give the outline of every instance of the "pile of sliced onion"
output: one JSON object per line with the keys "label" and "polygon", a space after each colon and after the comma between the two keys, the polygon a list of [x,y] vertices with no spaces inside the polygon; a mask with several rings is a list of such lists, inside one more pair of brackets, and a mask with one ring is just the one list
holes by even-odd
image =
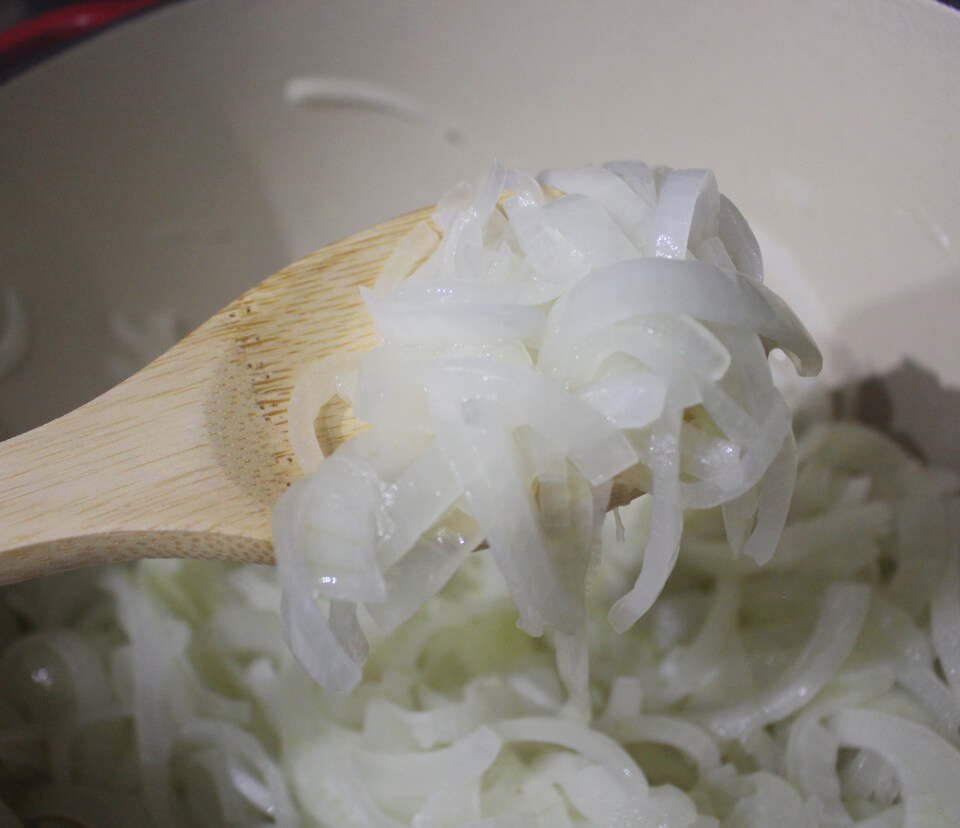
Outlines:
{"label": "pile of sliced onion", "polygon": [[[173,560],[69,573],[0,589],[0,827],[66,824],[88,828],[112,825],[368,828],[588,828],[945,827],[955,825],[960,806],[960,479],[922,464],[889,439],[860,425],[823,420],[824,405],[814,406],[795,438],[774,439],[779,402],[758,370],[771,328],[751,332],[656,305],[635,340],[597,324],[620,311],[574,313],[589,272],[542,305],[502,302],[501,290],[540,297],[540,285],[469,286],[498,311],[482,318],[441,292],[409,311],[390,305],[412,269],[427,286],[431,259],[478,260],[495,237],[515,256],[505,218],[489,218],[480,245],[442,253],[432,229],[418,230],[378,286],[374,311],[405,345],[373,351],[360,368],[347,360],[316,368],[297,387],[305,418],[333,393],[347,396],[377,424],[325,460],[310,429],[301,442],[314,474],[278,507],[277,528],[293,545],[322,530],[329,578],[318,582],[315,554],[288,555],[281,568]],[[683,533],[653,605],[621,634],[607,618],[648,576],[649,561],[673,508],[683,509]],[[528,510],[542,535],[540,558],[509,557],[483,523],[484,509]],[[652,490],[615,514],[602,514],[622,440],[639,458],[625,470]],[[604,196],[623,236],[646,243],[653,231],[612,200],[622,187],[601,174],[579,171],[590,198]],[[492,332],[526,332],[520,339],[443,351],[420,338],[427,319],[482,339]],[[653,240],[652,251],[676,252],[682,235],[697,261],[674,261],[680,281],[705,259],[704,218]],[[448,235],[477,238],[463,214],[496,198],[497,184],[478,201],[446,201],[439,214]],[[617,181],[664,204],[668,175],[654,172],[652,190],[638,165],[609,165]],[[760,265],[753,244],[722,240],[742,278],[718,269],[736,287]],[[613,351],[591,380],[594,334],[608,348],[641,341],[651,363],[642,373],[632,352]],[[679,435],[661,423],[679,388],[700,401],[680,409]],[[505,458],[514,463],[513,502],[488,485]],[[669,198],[711,203],[711,188],[689,181]],[[731,357],[724,373],[719,349],[683,350],[714,336]],[[475,443],[442,442],[447,427],[471,431]],[[749,236],[721,201],[720,225]],[[529,179],[504,173],[513,192],[535,191]],[[543,566],[554,578],[518,591]],[[554,172],[553,184],[573,193],[577,184]],[[553,261],[558,237],[535,254]],[[567,603],[541,608],[545,591]],[[283,642],[283,623],[302,661]],[[634,317],[608,323],[629,332]],[[405,393],[413,378],[423,393]]]}
{"label": "pile of sliced onion", "polygon": [[[663,826],[673,828],[952,826],[960,807],[960,686],[956,648],[960,635],[960,516],[957,478],[923,467],[884,437],[853,424],[822,423],[799,435],[797,484],[782,539],[771,561],[762,565],[734,553],[726,537],[722,507],[688,511],[677,566],[651,610],[626,633],[617,634],[605,619],[610,606],[635,579],[653,519],[653,497],[644,496],[606,519],[601,534],[602,557],[585,602],[585,640],[550,629],[538,639],[517,628],[519,613],[490,548],[469,555],[439,592],[389,633],[370,626],[368,661],[362,679],[349,695],[323,690],[294,659],[281,636],[279,583],[272,568],[191,561],[152,561],[130,568],[76,573],[4,589],[0,610],[0,825],[23,828],[55,819],[90,828],[106,825],[474,828]],[[588,653],[591,667],[581,682],[569,680]]]}
{"label": "pile of sliced onion", "polygon": [[[652,517],[638,578],[610,608],[610,623],[622,633],[646,613],[660,594],[677,558],[685,509],[721,506],[728,539],[736,552],[762,564],[772,556],[789,506],[796,466],[790,412],[772,381],[766,352],[783,348],[804,376],[818,372],[821,355],[788,306],[763,286],[760,252],[750,228],[707,170],[651,169],[639,162],[617,162],[598,167],[547,171],[538,178],[496,164],[476,194],[460,186],[443,198],[433,220],[441,235],[421,226],[402,246],[365,298],[380,344],[356,365],[353,357],[329,359],[314,366],[298,385],[290,409],[291,438],[307,475],[281,499],[274,516],[274,537],[284,591],[283,625],[292,650],[320,685],[345,691],[358,684],[367,651],[365,620],[389,633],[445,584],[464,560],[486,540],[520,612],[520,627],[536,637],[551,629],[583,650],[586,586],[597,557],[599,531],[615,481],[652,495]],[[323,461],[313,425],[321,407],[335,394],[346,398],[371,428]],[[561,659],[567,684],[584,684],[587,659]]]}

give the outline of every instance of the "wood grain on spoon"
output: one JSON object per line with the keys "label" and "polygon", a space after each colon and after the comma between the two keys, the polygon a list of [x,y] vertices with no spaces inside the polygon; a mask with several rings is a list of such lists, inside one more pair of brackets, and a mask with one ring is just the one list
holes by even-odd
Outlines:
{"label": "wood grain on spoon", "polygon": [[[432,207],[375,226],[324,248],[277,273],[227,306],[176,346],[123,383],[68,415],[0,444],[0,584],[86,565],[147,557],[189,557],[264,563],[273,563],[270,520],[274,502],[299,474],[288,436],[287,407],[296,379],[318,358],[338,352],[371,349],[375,338],[357,287],[371,285],[398,242],[418,223],[430,219]],[[361,427],[343,406],[330,405],[319,421],[318,435],[327,451]],[[629,501],[630,493],[618,490],[611,505]]]}

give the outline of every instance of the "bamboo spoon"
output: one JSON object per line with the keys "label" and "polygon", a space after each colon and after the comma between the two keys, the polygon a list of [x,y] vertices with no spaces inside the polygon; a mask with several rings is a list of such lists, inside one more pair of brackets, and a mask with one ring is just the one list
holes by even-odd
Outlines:
{"label": "bamboo spoon", "polygon": [[[230,304],[169,351],[113,389],[63,417],[0,444],[0,584],[87,565],[150,557],[190,557],[272,564],[271,513],[276,500],[299,474],[290,443],[286,412],[293,386],[302,372],[320,357],[343,351],[368,350],[375,338],[357,287],[371,284],[397,244],[417,223],[430,219],[432,207],[391,220],[328,246],[278,272]],[[320,419],[318,433],[327,452],[361,427],[344,409],[331,405]],[[632,493],[617,490],[610,506],[629,502]]]}

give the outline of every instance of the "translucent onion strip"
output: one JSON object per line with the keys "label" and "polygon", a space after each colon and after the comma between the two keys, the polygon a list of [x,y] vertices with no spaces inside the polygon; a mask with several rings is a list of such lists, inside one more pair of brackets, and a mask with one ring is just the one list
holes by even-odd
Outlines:
{"label": "translucent onion strip", "polygon": [[532,717],[512,719],[496,723],[492,728],[507,742],[534,742],[555,744],[577,752],[587,759],[606,768],[626,790],[642,795],[647,795],[649,788],[645,775],[626,751],[606,735],[590,729],[583,725],[549,718]]}
{"label": "translucent onion strip", "polygon": [[915,828],[953,825],[960,810],[960,753],[941,738],[923,726],[884,712],[866,709],[848,709],[835,714],[828,723],[841,745],[866,748],[877,752],[894,766],[900,785],[900,795],[905,807],[904,827]]}
{"label": "translucent onion strip", "polygon": [[865,619],[871,594],[867,587],[850,584],[830,585],[824,595],[821,611],[814,632],[797,661],[789,667],[777,681],[757,698],[745,701],[724,710],[716,710],[702,716],[703,723],[722,740],[739,738],[749,734],[751,730],[785,717],[797,710],[817,694],[850,654]]}
{"label": "translucent onion strip", "polygon": [[288,408],[289,433],[294,455],[304,474],[314,471],[324,457],[317,440],[314,423],[324,405],[337,395],[348,401],[352,398],[351,388],[355,379],[355,373],[362,355],[358,352],[329,357],[312,365],[295,383]]}

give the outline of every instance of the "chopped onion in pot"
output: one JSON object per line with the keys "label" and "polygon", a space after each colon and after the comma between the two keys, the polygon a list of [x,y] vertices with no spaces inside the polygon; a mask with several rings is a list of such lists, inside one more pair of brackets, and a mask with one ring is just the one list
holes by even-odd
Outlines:
{"label": "chopped onion in pot", "polygon": [[[948,825],[955,820],[960,763],[960,533],[957,478],[918,463],[886,437],[862,426],[811,418],[799,429],[770,374],[768,350],[780,346],[808,373],[819,369],[819,353],[794,315],[762,283],[760,251],[743,217],[717,190],[713,174],[617,162],[532,176],[497,165],[477,194],[460,187],[441,200],[433,228],[419,226],[365,297],[382,340],[377,350],[320,361],[300,378],[290,408],[291,437],[305,475],[280,500],[273,515],[277,568],[166,560],[7,587],[0,595],[0,823],[15,825],[50,819],[93,824],[367,827],[661,826],[665,828]],[[324,458],[315,429],[319,409],[336,394],[371,426]],[[607,515],[615,484],[647,493]]]}

